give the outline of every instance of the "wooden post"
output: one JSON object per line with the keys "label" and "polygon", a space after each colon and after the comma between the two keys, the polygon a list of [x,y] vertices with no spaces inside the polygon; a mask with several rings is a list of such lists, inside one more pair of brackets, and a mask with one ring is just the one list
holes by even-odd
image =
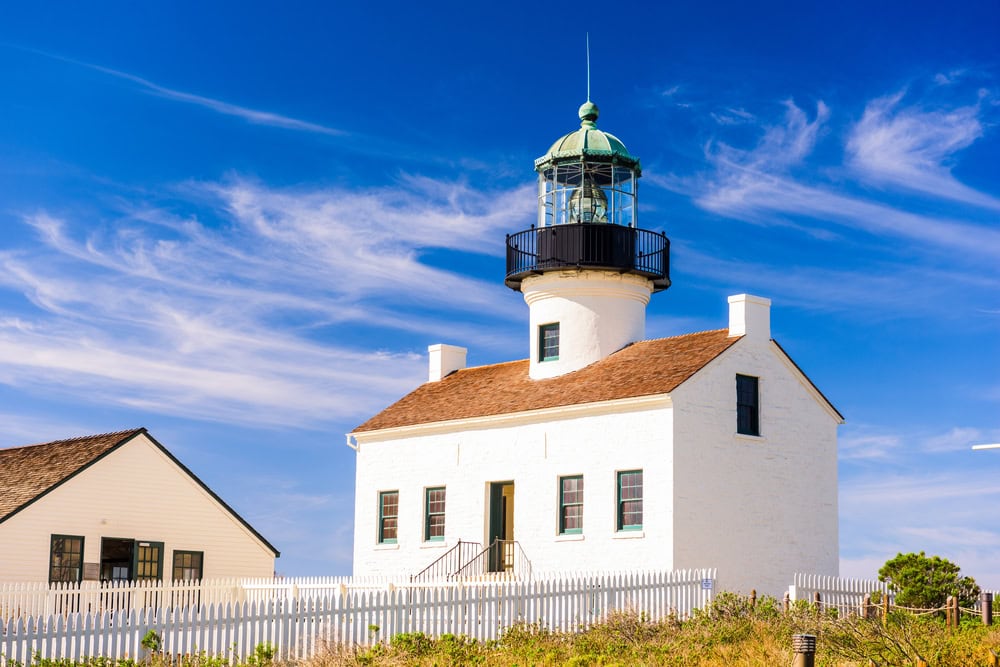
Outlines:
{"label": "wooden post", "polygon": [[992,602],[993,598],[992,593],[986,592],[982,592],[980,597],[981,617],[983,625],[988,626],[992,625]]}
{"label": "wooden post", "polygon": [[752,589],[750,595],[749,604],[752,611],[755,607],[757,598],[757,593],[756,589]]}
{"label": "wooden post", "polygon": [[956,625],[954,616],[953,605],[955,599],[954,596],[948,596],[946,600],[946,625],[948,628],[952,628]]}
{"label": "wooden post", "polygon": [[783,611],[786,613],[790,611],[791,602],[791,598],[790,594],[787,590],[783,597]]}
{"label": "wooden post", "polygon": [[822,598],[820,592],[816,591],[814,594],[814,602],[816,609],[816,614],[817,618],[821,615],[821,606]]}
{"label": "wooden post", "polygon": [[883,626],[887,625],[887,620],[889,608],[889,597],[888,593],[884,593],[882,600],[882,616]]}
{"label": "wooden post", "polygon": [[871,599],[871,594],[866,594],[863,599],[862,606],[862,617],[867,620],[871,618],[873,614]]}

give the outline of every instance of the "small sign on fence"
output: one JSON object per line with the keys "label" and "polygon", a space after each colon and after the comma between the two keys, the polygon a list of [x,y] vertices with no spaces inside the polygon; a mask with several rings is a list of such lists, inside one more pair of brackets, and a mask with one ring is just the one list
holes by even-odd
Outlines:
{"label": "small sign on fence", "polygon": [[701,588],[704,590],[713,590],[713,580],[709,578],[703,578],[701,582]]}

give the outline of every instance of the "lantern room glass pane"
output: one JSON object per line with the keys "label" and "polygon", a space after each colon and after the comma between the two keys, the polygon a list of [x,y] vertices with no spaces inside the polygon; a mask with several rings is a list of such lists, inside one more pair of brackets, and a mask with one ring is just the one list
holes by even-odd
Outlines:
{"label": "lantern room glass pane", "polygon": [[601,162],[579,161],[552,165],[540,173],[538,226],[542,227],[574,223],[603,222],[627,226],[636,226],[636,205],[635,201],[636,179],[632,168]]}

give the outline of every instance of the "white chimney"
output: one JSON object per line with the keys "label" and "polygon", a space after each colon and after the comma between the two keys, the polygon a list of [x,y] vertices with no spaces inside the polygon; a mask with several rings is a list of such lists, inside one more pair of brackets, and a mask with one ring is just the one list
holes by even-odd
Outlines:
{"label": "white chimney", "polygon": [[729,309],[729,337],[742,336],[765,341],[770,339],[770,307],[771,303],[769,299],[746,294],[741,294],[728,297]]}
{"label": "white chimney", "polygon": [[436,344],[428,347],[429,357],[429,377],[428,381],[433,382],[439,381],[452,372],[466,368],[467,349],[462,347],[444,344]]}

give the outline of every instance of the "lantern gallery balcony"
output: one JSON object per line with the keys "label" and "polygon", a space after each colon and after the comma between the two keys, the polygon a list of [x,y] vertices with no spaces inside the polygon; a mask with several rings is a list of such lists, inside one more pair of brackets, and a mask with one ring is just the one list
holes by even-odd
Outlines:
{"label": "lantern gallery balcony", "polygon": [[507,236],[506,286],[518,290],[523,279],[529,275],[567,268],[605,270],[644,275],[653,281],[655,291],[662,291],[670,286],[669,271],[669,240],[664,234],[627,226],[602,223],[575,223],[532,228]]}

